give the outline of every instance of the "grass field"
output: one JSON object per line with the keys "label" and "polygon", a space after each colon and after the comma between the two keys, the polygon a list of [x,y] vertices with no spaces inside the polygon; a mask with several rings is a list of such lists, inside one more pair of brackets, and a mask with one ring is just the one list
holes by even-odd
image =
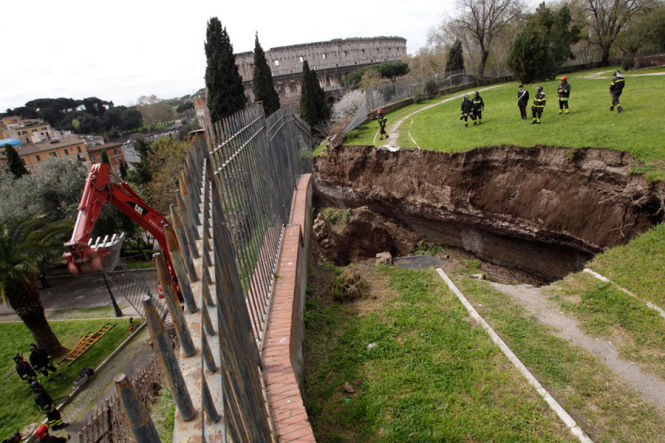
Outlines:
{"label": "grass field", "polygon": [[[45,417],[36,407],[28,384],[19,378],[15,371],[12,356],[16,353],[22,353],[26,361],[29,355],[28,346],[34,342],[32,336],[22,323],[2,323],[0,327],[0,336],[3,340],[0,344],[0,372],[3,376],[5,383],[0,401],[0,438],[6,438],[18,429],[22,428],[31,423],[41,422]],[[61,372],[67,379],[56,378],[52,383],[40,377],[40,380],[51,397],[55,400],[69,393],[80,369],[84,367],[94,368],[128,336],[127,320],[110,320],[117,325],[111,330],[85,354],[69,367],[63,365]],[[107,321],[52,321],[50,325],[65,347],[71,347],[88,332],[93,332]]]}
{"label": "grass field", "polygon": [[[365,306],[362,302],[347,305],[334,303],[324,284],[308,293],[305,321],[306,329],[304,382],[306,407],[318,441],[334,441],[569,441],[574,440],[556,416],[527,384],[481,329],[471,325],[464,309],[441,283],[434,271],[420,272],[391,267],[367,269],[367,276],[373,280],[374,291]],[[330,266],[314,268],[316,279],[321,282]],[[346,381],[355,389],[353,393],[344,392],[342,388]],[[375,348],[366,349],[374,342]]]}
{"label": "grass field", "polygon": [[[622,115],[608,110],[611,101],[608,90],[612,70],[604,69],[571,74],[567,77],[572,89],[570,101],[571,114],[559,116],[556,90],[559,80],[541,83],[548,98],[541,125],[533,125],[520,119],[516,103],[517,83],[493,85],[481,94],[485,102],[482,126],[465,128],[459,119],[461,95],[474,92],[469,90],[410,106],[388,114],[389,130],[399,120],[412,112],[437,102],[446,101],[409,117],[400,125],[398,145],[405,148],[415,148],[412,137],[420,148],[448,152],[457,152],[484,146],[511,145],[523,146],[548,145],[577,148],[584,147],[600,147],[627,151],[646,164],[641,170],[654,179],[665,179],[665,115],[661,101],[657,99],[665,80],[664,76],[640,74],[663,72],[663,70],[635,70],[626,75],[626,85],[621,101],[625,111]],[[378,125],[373,121],[346,135],[345,144],[373,144]],[[533,99],[536,84],[526,85]],[[598,72],[602,74],[586,79]],[[377,140],[377,145],[385,143]]]}

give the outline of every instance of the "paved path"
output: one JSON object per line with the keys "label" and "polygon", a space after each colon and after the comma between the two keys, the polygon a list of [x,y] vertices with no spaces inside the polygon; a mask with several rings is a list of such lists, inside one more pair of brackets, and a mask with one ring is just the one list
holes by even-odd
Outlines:
{"label": "paved path", "polygon": [[[48,318],[56,311],[67,311],[88,308],[111,307],[110,298],[101,274],[86,274],[77,276],[65,275],[49,278],[50,289],[40,289],[40,297]],[[156,294],[155,283],[152,270],[142,270],[133,272],[142,278],[150,288],[153,294]],[[0,304],[0,321],[16,321],[17,317],[9,306],[5,304]],[[117,301],[125,315],[135,315],[135,311],[129,307],[129,303],[121,296],[116,294]]]}
{"label": "paved path", "polygon": [[85,422],[88,416],[94,412],[96,407],[104,404],[104,400],[112,395],[115,391],[114,379],[116,375],[123,372],[130,378],[154,361],[154,352],[145,344],[149,337],[148,328],[144,327],[123,350],[112,359],[107,366],[97,373],[82,392],[69,404],[62,410],[62,416],[70,425],[66,430],[72,437],[72,442],[78,442],[77,434]]}

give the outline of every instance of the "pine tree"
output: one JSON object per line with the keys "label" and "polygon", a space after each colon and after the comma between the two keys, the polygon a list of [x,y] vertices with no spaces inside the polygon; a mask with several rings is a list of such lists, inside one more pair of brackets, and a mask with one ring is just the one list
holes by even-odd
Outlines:
{"label": "pine tree", "polygon": [[253,90],[256,102],[261,101],[266,115],[271,114],[280,108],[279,95],[275,89],[270,68],[267,63],[264,52],[259,42],[257,33],[255,38],[254,59],[253,86]]}
{"label": "pine tree", "polygon": [[127,178],[128,171],[127,170],[127,165],[124,161],[120,161],[119,170],[120,175],[123,180],[126,180]]}
{"label": "pine tree", "polygon": [[15,178],[19,178],[24,175],[29,173],[25,167],[23,162],[20,158],[16,150],[9,144],[5,144],[5,154],[7,159],[7,163],[9,171],[13,174]]}
{"label": "pine tree", "polygon": [[110,165],[110,161],[106,150],[103,150],[101,156],[101,163],[108,164],[106,165]]}
{"label": "pine tree", "polygon": [[310,126],[315,127],[329,118],[330,114],[330,109],[326,103],[325,94],[319,83],[317,75],[315,70],[310,70],[306,59],[303,64],[303,72],[300,103],[300,113],[302,117]]}
{"label": "pine tree", "polygon": [[464,64],[463,51],[462,47],[462,43],[458,38],[449,50],[446,65],[445,71],[448,72],[460,71],[465,69]]}
{"label": "pine tree", "polygon": [[241,77],[236,64],[232,46],[226,28],[222,28],[221,22],[214,16],[208,22],[206,35],[205,50],[207,61],[205,80],[208,97],[207,102],[212,122],[216,122],[244,108],[246,103]]}

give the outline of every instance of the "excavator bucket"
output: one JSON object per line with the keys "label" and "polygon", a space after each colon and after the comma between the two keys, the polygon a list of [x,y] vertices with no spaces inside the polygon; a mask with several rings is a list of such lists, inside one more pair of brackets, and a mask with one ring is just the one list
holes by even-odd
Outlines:
{"label": "excavator bucket", "polygon": [[74,274],[80,274],[101,271],[107,272],[111,271],[115,268],[119,261],[122,244],[126,235],[123,231],[119,236],[115,234],[109,239],[108,235],[103,238],[90,239],[87,244],[73,243],[69,243],[65,245],[70,251],[64,254],[67,261],[70,272]]}

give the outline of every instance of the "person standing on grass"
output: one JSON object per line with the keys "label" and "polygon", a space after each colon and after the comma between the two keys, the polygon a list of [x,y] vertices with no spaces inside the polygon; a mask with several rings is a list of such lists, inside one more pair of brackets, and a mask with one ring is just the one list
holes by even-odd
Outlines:
{"label": "person standing on grass", "polygon": [[40,411],[45,412],[48,424],[53,430],[61,429],[68,426],[68,423],[64,423],[62,418],[53,401],[48,393],[44,389],[37,380],[31,382],[30,386],[33,393],[33,399]]}
{"label": "person standing on grass", "polygon": [[610,111],[614,111],[615,105],[617,108],[617,112],[622,114],[623,109],[619,102],[619,98],[625,85],[625,80],[622,74],[619,70],[614,71],[614,76],[609,89],[612,96],[612,103],[609,109]]}
{"label": "person standing on grass", "polygon": [[460,120],[463,120],[464,122],[465,127],[468,127],[468,118],[470,115],[472,119],[474,119],[473,114],[472,102],[469,100],[469,96],[468,95],[464,95],[463,101],[461,105],[461,113]]}
{"label": "person standing on grass", "polygon": [[546,95],[543,91],[543,87],[539,85],[536,89],[536,95],[535,95],[532,107],[532,117],[533,119],[532,124],[541,124],[541,118],[546,102]]}
{"label": "person standing on grass", "polygon": [[564,107],[567,115],[570,111],[568,102],[571,88],[566,76],[562,76],[560,85],[559,85],[557,90],[559,105],[559,115],[563,114]]}
{"label": "person standing on grass", "polygon": [[527,120],[527,113],[526,109],[529,99],[529,93],[524,87],[524,85],[520,84],[518,90],[517,95],[518,99],[517,104],[520,111],[521,118],[524,120]]}
{"label": "person standing on grass", "polygon": [[37,375],[35,371],[29,363],[24,360],[21,354],[15,354],[13,359],[16,363],[15,369],[20,378],[30,383],[35,380],[37,380]]}
{"label": "person standing on grass", "polygon": [[[48,352],[40,348],[38,348],[36,344],[31,344],[30,349],[31,353],[29,359],[30,359],[30,363],[35,370],[41,373],[45,376],[47,376],[49,381],[53,381],[53,374],[58,375],[56,367],[52,364],[52,357],[48,353]],[[52,373],[49,377],[49,370]]]}
{"label": "person standing on grass", "polygon": [[472,118],[474,121],[474,127],[476,124],[476,118],[477,120],[477,124],[480,125],[482,120],[482,111],[484,111],[484,102],[482,98],[479,94],[479,91],[475,91],[474,96],[472,100],[472,104],[473,112]]}
{"label": "person standing on grass", "polygon": [[380,128],[380,130],[379,139],[383,139],[383,137],[388,138],[388,134],[387,134],[385,129],[386,127],[387,120],[384,115],[382,109],[379,109],[377,114],[377,118]]}

